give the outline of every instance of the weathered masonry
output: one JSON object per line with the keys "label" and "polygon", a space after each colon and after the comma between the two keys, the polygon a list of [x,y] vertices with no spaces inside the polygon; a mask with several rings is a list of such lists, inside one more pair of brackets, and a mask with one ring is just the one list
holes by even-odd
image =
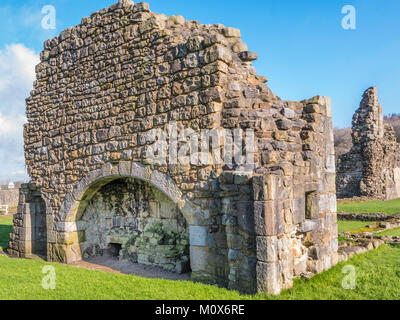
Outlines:
{"label": "weathered masonry", "polygon": [[388,200],[400,198],[400,146],[396,141],[395,133],[392,126],[383,124],[383,119],[382,108],[378,100],[378,93],[376,87],[371,87],[365,91],[359,108],[354,115],[352,132],[353,146],[350,152],[339,157],[338,161],[337,184],[338,196],[342,198],[360,197],[361,196],[381,200]]}
{"label": "weathered masonry", "polygon": [[[264,77],[257,75],[252,63],[258,56],[249,51],[240,38],[240,30],[219,25],[202,25],[195,21],[190,22],[179,16],[168,17],[150,12],[148,4],[121,1],[84,19],[79,26],[65,30],[57,37],[45,42],[33,91],[27,101],[27,124],[25,128],[25,157],[32,183],[22,187],[18,213],[15,218],[9,253],[24,258],[32,254],[42,254],[50,261],[70,263],[108,251],[134,263],[155,265],[174,272],[192,271],[192,280],[220,285],[245,292],[267,292],[275,294],[293,285],[293,279],[309,273],[319,273],[337,263],[337,234],[334,148],[330,99],[318,96],[302,102],[282,101],[271,92]],[[175,122],[179,130],[187,127],[199,135],[203,129],[252,130],[256,146],[253,151],[254,166],[251,170],[240,162],[224,163],[164,163],[148,162],[145,149],[152,145],[151,128],[166,129]],[[45,217],[40,225],[34,225],[32,218]],[[44,236],[37,227],[47,230]],[[39,244],[47,242],[46,250]]]}

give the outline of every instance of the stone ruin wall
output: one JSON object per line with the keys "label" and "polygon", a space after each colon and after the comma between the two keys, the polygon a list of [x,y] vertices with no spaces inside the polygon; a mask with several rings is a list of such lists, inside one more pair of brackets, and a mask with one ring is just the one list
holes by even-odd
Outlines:
{"label": "stone ruin wall", "polygon": [[337,185],[338,197],[342,198],[363,197],[380,200],[387,200],[400,198],[400,144],[396,142],[396,137],[392,126],[383,124],[383,113],[382,108],[378,100],[378,94],[376,86],[365,91],[359,108],[356,112],[353,118],[352,134],[353,146],[350,152],[339,157],[337,165]]}
{"label": "stone ruin wall", "polygon": [[[69,263],[82,259],[82,227],[77,222],[97,192],[108,183],[123,176],[139,179],[163,192],[179,209],[188,224],[190,248],[190,263],[193,280],[216,284],[247,292],[267,292],[276,294],[293,285],[293,279],[307,273],[319,273],[337,263],[337,232],[334,147],[330,99],[317,97],[301,102],[283,101],[274,95],[266,84],[266,78],[258,75],[251,64],[257,58],[240,39],[240,30],[219,25],[202,25],[195,21],[187,21],[179,16],[168,17],[150,12],[147,4],[121,1],[109,8],[94,13],[77,26],[63,31],[60,36],[45,42],[40,64],[36,68],[37,76],[31,96],[27,100],[27,124],[24,131],[26,161],[32,181],[30,188],[38,190],[45,203],[47,223],[47,260]],[[254,153],[255,169],[250,171],[235,165],[160,165],[149,163],[145,157],[146,148],[152,143],[147,132],[154,128],[165,128],[172,121],[177,121],[178,129],[191,128],[198,133],[204,128],[254,129],[256,144]],[[22,258],[32,252],[22,233],[29,234],[29,202],[21,197],[8,252]]]}

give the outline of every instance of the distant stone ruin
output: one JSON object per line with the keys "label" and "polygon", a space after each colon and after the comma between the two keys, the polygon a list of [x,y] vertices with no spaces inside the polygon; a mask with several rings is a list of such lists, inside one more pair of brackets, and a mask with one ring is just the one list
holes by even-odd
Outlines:
{"label": "distant stone ruin", "polygon": [[[9,254],[20,257],[41,255],[50,261],[73,263],[89,257],[109,253],[130,262],[156,266],[174,272],[191,271],[192,279],[246,292],[267,292],[275,294],[292,286],[295,278],[324,271],[337,263],[338,238],[337,233],[334,147],[330,99],[318,96],[301,102],[282,101],[266,86],[267,79],[257,74],[251,62],[257,58],[240,39],[240,30],[219,25],[202,25],[179,16],[170,17],[150,12],[148,4],[124,0],[83,19],[80,25],[63,31],[61,35],[45,42],[40,64],[36,67],[37,79],[27,103],[27,122],[24,133],[26,162],[31,182],[20,189],[18,213],[14,218],[14,229],[9,246]],[[177,142],[173,122],[178,132],[191,129],[191,138],[202,135],[205,130],[240,133],[246,131],[250,140],[238,143],[227,153],[235,156],[233,161],[220,163],[209,150],[196,151],[199,146],[189,143],[186,136]],[[166,133],[168,148],[159,152],[184,150],[185,161],[151,162],[146,155],[155,144],[152,128]],[[233,136],[225,136],[218,152],[232,145]],[[244,143],[248,156],[254,163],[241,161]],[[188,149],[193,154],[202,161],[186,157]]]}
{"label": "distant stone ruin", "polygon": [[340,156],[337,165],[337,194],[339,198],[365,197],[380,200],[387,200],[400,198],[400,144],[396,142],[396,136],[392,126],[388,125],[384,125],[383,120],[382,108],[378,100],[377,87],[372,87],[365,91],[359,108],[356,112],[353,118],[352,133],[353,146],[349,153]]}

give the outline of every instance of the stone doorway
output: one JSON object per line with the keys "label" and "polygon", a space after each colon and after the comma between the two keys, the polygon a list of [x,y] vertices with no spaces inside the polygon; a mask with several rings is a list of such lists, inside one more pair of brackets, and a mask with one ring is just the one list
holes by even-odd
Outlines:
{"label": "stone doorway", "polygon": [[86,205],[77,221],[77,225],[82,257],[86,262],[103,265],[127,273],[133,273],[141,275],[147,275],[149,270],[164,277],[165,273],[182,274],[190,273],[189,233],[187,223],[176,204],[160,191],[146,182],[132,178],[118,178],[107,183],[95,192]]}
{"label": "stone doorway", "polygon": [[34,202],[30,204],[31,208],[31,226],[32,248],[32,254],[40,257],[46,260],[47,254],[47,244],[46,213],[45,204],[42,199],[39,199]]}

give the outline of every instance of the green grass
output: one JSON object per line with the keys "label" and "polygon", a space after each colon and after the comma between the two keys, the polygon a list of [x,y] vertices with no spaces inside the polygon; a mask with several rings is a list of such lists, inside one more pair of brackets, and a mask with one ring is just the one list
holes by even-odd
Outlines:
{"label": "green grass", "polygon": [[[336,266],[328,271],[316,276],[309,281],[303,280],[297,280],[293,289],[284,293],[279,297],[280,299],[309,300],[376,300],[400,299],[400,247],[384,245],[379,249],[371,251],[357,256],[345,263],[341,262]],[[343,266],[351,265],[355,267],[357,279],[357,286],[356,290],[343,290],[341,283],[345,275],[341,273]]]}
{"label": "green grass", "polygon": [[[92,300],[96,299],[107,300],[119,299],[126,300],[184,300],[188,299],[199,300],[244,300],[248,299],[263,300],[371,300],[400,299],[400,247],[385,245],[379,249],[357,256],[345,263],[341,263],[324,273],[316,276],[309,280],[296,279],[294,288],[284,292],[279,296],[258,295],[252,296],[241,295],[237,292],[202,284],[183,281],[174,281],[155,279],[148,279],[135,276],[92,271],[68,266],[39,261],[20,259],[12,259],[0,254],[0,299],[55,300]],[[341,283],[346,274],[342,274],[342,268],[347,265],[352,265],[356,268],[357,282],[357,290],[343,290]],[[54,266],[56,273],[56,290],[44,290],[41,285],[44,275],[42,271],[43,267],[49,265]],[[11,218],[1,217],[0,222],[0,245],[6,246],[12,222]],[[361,226],[358,224],[339,222],[341,230]]]}
{"label": "green grass", "polygon": [[0,252],[5,250],[7,247],[9,238],[9,234],[11,233],[13,228],[12,225],[12,217],[6,216],[2,217],[1,215],[0,218]]}
{"label": "green grass", "polygon": [[[316,276],[310,280],[296,280],[294,288],[284,292],[279,296],[258,295],[252,296],[241,295],[237,292],[201,284],[182,281],[174,281],[141,278],[136,276],[113,274],[30,260],[18,259],[11,259],[5,256],[0,256],[0,299],[43,299],[68,300],[72,299],[81,300],[102,299],[143,300],[147,299],[156,300],[183,300],[187,299],[200,300],[243,300],[247,299],[268,300],[342,300],[375,299],[379,300],[392,299],[400,299],[400,247],[384,245],[380,249],[357,256],[346,263],[341,263],[324,273]],[[357,290],[344,290],[341,285],[344,276],[341,269],[346,265],[352,265],[356,268],[357,280]],[[44,290],[41,285],[43,277],[42,268],[47,265],[55,266],[56,276],[56,290]]]}
{"label": "green grass", "polygon": [[400,213],[400,199],[396,199],[394,200],[386,201],[352,202],[346,202],[338,204],[338,212],[357,213],[378,213],[393,214]]}
{"label": "green grass", "polygon": [[[172,281],[156,279],[148,279],[135,276],[115,274],[89,270],[32,260],[16,259],[11,259],[5,256],[0,256],[0,299],[18,299],[84,300],[98,299],[105,300],[164,300],[207,299],[239,299],[243,298],[236,292],[186,281]],[[54,266],[56,273],[56,290],[44,290],[41,285],[43,277],[42,268],[47,265]]]}
{"label": "green grass", "polygon": [[394,229],[381,232],[376,235],[389,236],[400,236],[400,228],[396,228],[398,229]]}
{"label": "green grass", "polygon": [[348,232],[361,229],[364,228],[369,225],[373,224],[373,222],[351,221],[338,221],[338,232],[341,233]]}

